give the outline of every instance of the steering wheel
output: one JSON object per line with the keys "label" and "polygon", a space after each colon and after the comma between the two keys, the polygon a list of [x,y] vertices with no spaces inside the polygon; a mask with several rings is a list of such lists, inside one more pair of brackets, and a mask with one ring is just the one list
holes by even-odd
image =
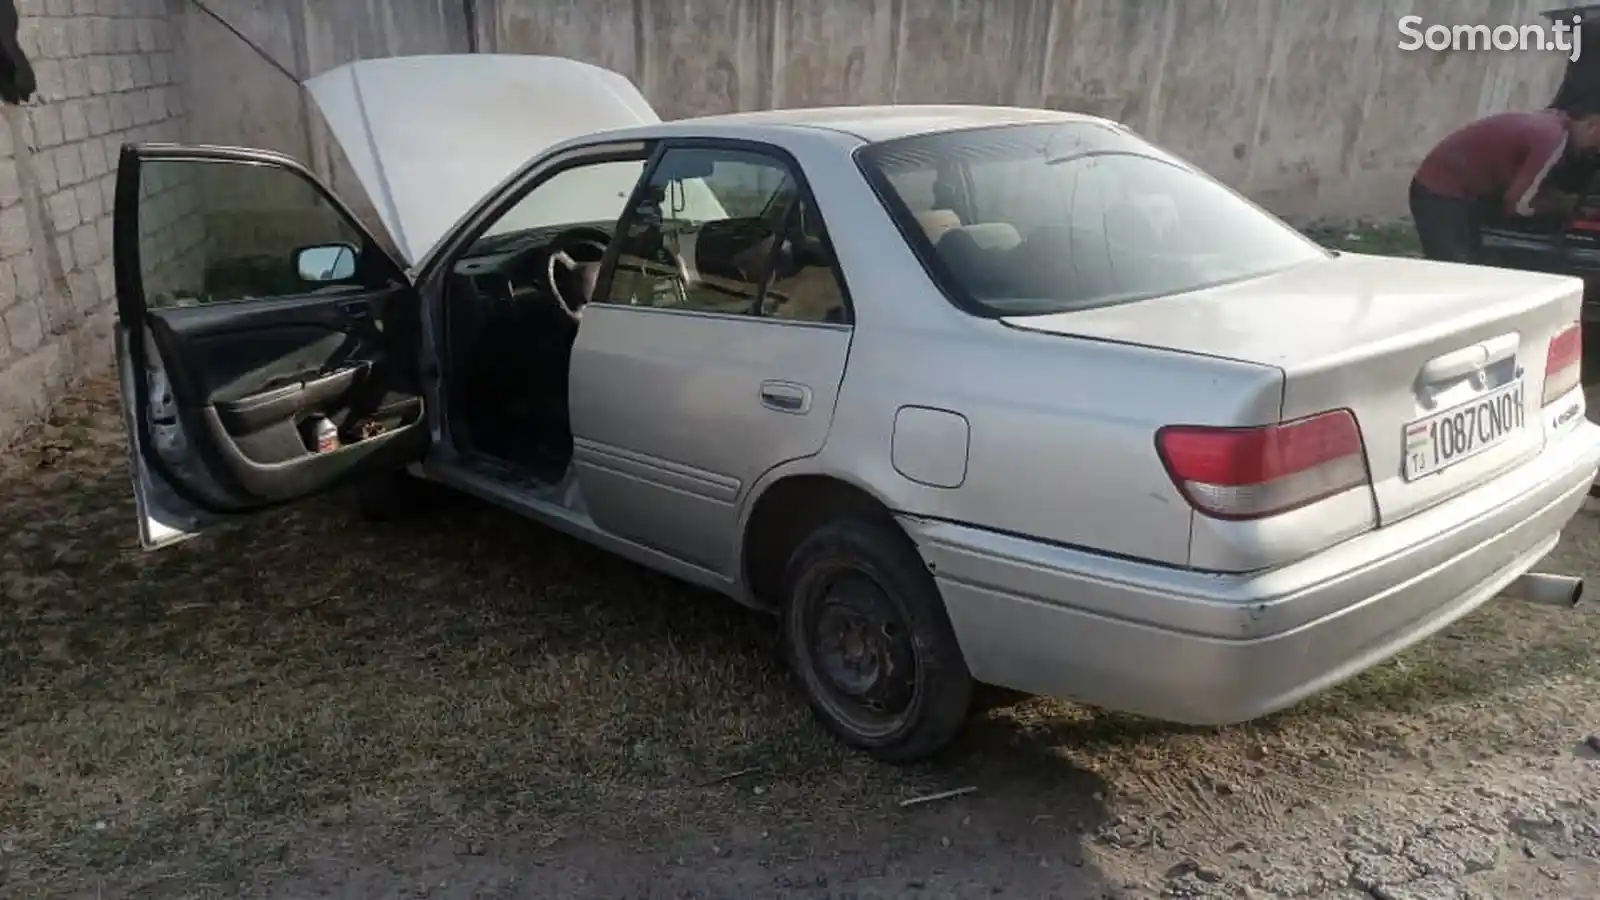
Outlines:
{"label": "steering wheel", "polygon": [[561,310],[575,323],[580,320],[582,307],[589,298],[578,298],[576,303],[564,296],[561,286],[561,279],[557,278],[558,269],[564,269],[570,273],[579,274],[581,269],[586,266],[598,267],[608,249],[610,236],[600,229],[589,227],[579,227],[561,233],[551,242],[546,268],[547,280],[552,297]]}

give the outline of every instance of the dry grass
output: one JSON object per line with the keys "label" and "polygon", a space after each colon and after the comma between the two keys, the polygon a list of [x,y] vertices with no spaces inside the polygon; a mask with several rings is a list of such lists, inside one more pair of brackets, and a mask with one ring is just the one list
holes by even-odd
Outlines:
{"label": "dry grass", "polygon": [[[915,773],[888,773],[841,752],[817,732],[772,656],[768,620],[661,579],[560,536],[471,503],[410,524],[379,527],[358,521],[339,498],[324,498],[152,555],[138,549],[115,402],[105,384],[63,405],[48,425],[11,451],[0,486],[0,894],[60,893],[101,875],[135,886],[174,876],[215,887],[283,861],[305,833],[360,823],[398,830],[419,823],[467,832],[484,824],[549,841],[576,829],[624,836],[680,826],[714,804],[727,787],[696,787],[720,774],[754,765],[776,774],[800,772],[846,816],[853,804],[915,781]],[[815,814],[806,798],[777,796],[773,807]]]}
{"label": "dry grass", "polygon": [[[1314,748],[1376,746],[1374,738],[1427,721],[1435,739],[1521,751],[1552,714],[1535,700],[1560,683],[1568,714],[1587,714],[1600,664],[1591,654],[1600,619],[1496,608],[1341,689],[1264,723],[1219,731],[1184,729],[1038,700],[991,720],[938,765],[896,771],[839,749],[816,727],[773,653],[772,622],[487,507],[465,501],[417,521],[380,526],[358,521],[343,497],[320,498],[152,555],[137,549],[123,442],[111,386],[97,383],[0,458],[0,896],[219,895],[299,867],[312,854],[353,834],[381,846],[406,846],[416,833],[485,836],[537,849],[577,836],[638,844],[755,821],[760,829],[859,834],[875,821],[924,841],[944,840],[900,819],[894,801],[917,792],[981,783],[980,825],[1023,837],[1040,831],[1041,809],[1090,831],[1118,797],[1191,771],[1260,788],[1285,803],[1338,794],[1373,774],[1367,758],[1305,775]],[[763,793],[718,776],[758,766]],[[1591,523],[1569,569],[1599,557]],[[1014,871],[1010,848],[994,845],[991,866]],[[1282,748],[1262,763],[1259,748]]]}

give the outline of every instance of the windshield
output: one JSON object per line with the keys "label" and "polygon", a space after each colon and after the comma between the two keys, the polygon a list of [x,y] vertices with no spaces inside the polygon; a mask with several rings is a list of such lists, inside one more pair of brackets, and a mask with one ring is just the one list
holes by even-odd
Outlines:
{"label": "windshield", "polygon": [[[516,204],[483,232],[468,255],[498,250],[523,233],[576,224],[604,223],[610,225],[617,220],[644,171],[644,160],[596,162],[564,169],[538,184]],[[720,201],[700,177],[673,180],[667,199],[682,216],[698,220],[714,220],[727,216]]]}
{"label": "windshield", "polygon": [[1050,314],[1179,293],[1258,276],[1327,256],[1327,252],[1234,192],[1126,132],[1093,121],[966,130],[902,139],[865,148],[860,161],[936,276],[958,300],[988,315]]}

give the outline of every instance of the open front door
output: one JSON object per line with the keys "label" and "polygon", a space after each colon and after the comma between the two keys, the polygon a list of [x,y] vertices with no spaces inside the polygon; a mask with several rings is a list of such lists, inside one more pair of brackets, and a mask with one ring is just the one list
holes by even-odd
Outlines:
{"label": "open front door", "polygon": [[299,164],[275,153],[223,148],[130,144],[120,158],[115,213],[114,252],[119,316],[114,338],[143,546],[151,549],[189,537],[222,517],[249,513],[313,494],[347,480],[399,468],[423,455],[429,440],[418,368],[421,304],[401,268],[337,199]]}

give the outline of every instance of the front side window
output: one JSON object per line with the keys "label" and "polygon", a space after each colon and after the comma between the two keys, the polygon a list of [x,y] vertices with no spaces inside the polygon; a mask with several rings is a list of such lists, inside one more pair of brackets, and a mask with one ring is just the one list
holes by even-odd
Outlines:
{"label": "front side window", "polygon": [[765,153],[727,148],[674,148],[664,153],[637,202],[624,216],[620,230],[621,247],[605,303],[812,321],[843,321],[843,293],[836,278],[819,218],[809,209],[797,178],[785,161]]}
{"label": "front side window", "polygon": [[275,165],[245,164],[186,158],[145,160],[141,163],[138,220],[140,276],[149,309],[297,295],[323,290],[354,290],[383,287],[394,275],[386,261],[377,259],[364,234],[302,174]]}
{"label": "front side window", "polygon": [[1099,123],[1077,122],[978,129],[903,139],[868,147],[860,162],[948,289],[989,316],[1050,314],[1176,294],[1262,275],[1326,256],[1325,251],[1234,192],[1127,133]]}

